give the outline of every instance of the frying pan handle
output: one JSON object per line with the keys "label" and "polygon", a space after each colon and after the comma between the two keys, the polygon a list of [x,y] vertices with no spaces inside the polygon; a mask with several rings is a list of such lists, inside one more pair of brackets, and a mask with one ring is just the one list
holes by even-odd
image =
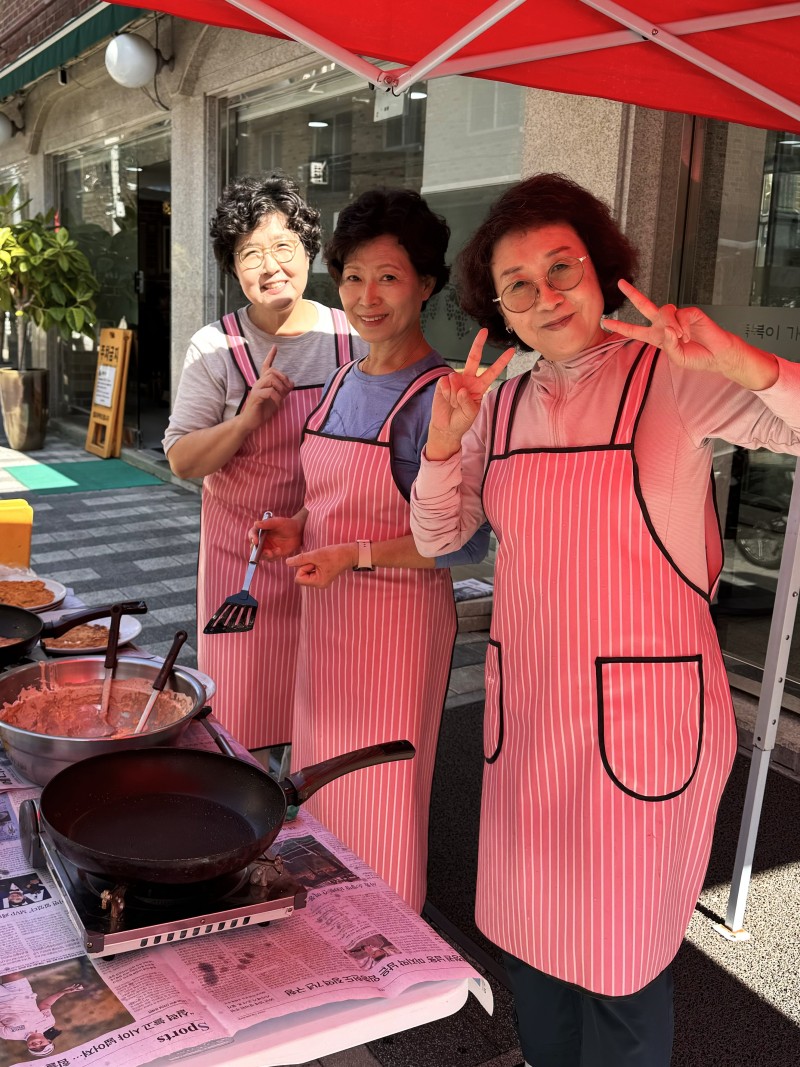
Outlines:
{"label": "frying pan handle", "polygon": [[288,804],[298,805],[304,802],[320,788],[346,773],[387,762],[409,759],[415,755],[415,746],[407,740],[397,740],[370,746],[334,757],[326,761],[301,769],[282,780],[280,784],[286,796]]}
{"label": "frying pan handle", "polygon": [[[112,609],[111,604],[102,607],[86,608],[67,614],[57,621],[45,622],[42,627],[42,636],[47,638],[62,636],[75,626],[100,618],[110,616]],[[147,613],[147,604],[143,601],[134,601],[121,604],[121,613],[130,615]]]}

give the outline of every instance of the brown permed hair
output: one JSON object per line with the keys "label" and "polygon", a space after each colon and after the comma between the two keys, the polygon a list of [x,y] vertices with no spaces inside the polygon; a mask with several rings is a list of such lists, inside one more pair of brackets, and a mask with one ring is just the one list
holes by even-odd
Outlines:
{"label": "brown permed hair", "polygon": [[[493,297],[497,296],[491,272],[491,262],[496,243],[507,234],[525,232],[556,223],[563,223],[572,227],[586,246],[603,294],[605,315],[622,307],[625,298],[616,285],[621,278],[632,280],[638,257],[637,251],[621,231],[606,204],[564,174],[545,173],[535,175],[518,183],[501,196],[490,209],[488,215],[458,255],[456,262],[458,292],[463,310],[489,331],[489,341],[504,347],[509,343],[506,323]],[[517,339],[520,349],[529,347]]]}

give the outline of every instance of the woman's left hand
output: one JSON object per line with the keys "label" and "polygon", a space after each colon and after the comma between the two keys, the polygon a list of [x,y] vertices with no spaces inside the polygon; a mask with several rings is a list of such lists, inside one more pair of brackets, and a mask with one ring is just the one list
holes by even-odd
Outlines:
{"label": "woman's left hand", "polygon": [[300,585],[321,589],[328,588],[341,574],[357,565],[358,558],[357,547],[353,542],[328,546],[303,553],[287,558],[286,563],[296,569],[295,582]]}
{"label": "woman's left hand", "polygon": [[650,322],[650,326],[642,326],[616,321],[608,324],[618,334],[662,348],[672,362],[685,369],[717,372],[749,389],[756,390],[767,388],[777,380],[778,370],[776,356],[755,348],[721,327],[697,307],[678,308],[672,304],[659,306],[625,280],[620,280],[617,285],[638,311]]}

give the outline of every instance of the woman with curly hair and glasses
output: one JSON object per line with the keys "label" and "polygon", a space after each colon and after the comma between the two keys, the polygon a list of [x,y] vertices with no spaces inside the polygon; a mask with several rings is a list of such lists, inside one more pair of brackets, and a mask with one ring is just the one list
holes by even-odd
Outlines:
{"label": "woman with curly hair and glasses", "polygon": [[163,446],[173,471],[182,478],[203,478],[201,529],[197,587],[198,665],[217,682],[213,711],[248,749],[284,744],[290,740],[293,685],[300,612],[299,591],[283,568],[259,567],[250,590],[261,605],[252,633],[204,634],[203,627],[227,596],[241,587],[247,550],[247,534],[254,512],[292,513],[302,505],[304,488],[299,456],[301,430],[332,370],[366,351],[341,312],[304,298],[311,262],[320,248],[319,212],[304,201],[294,180],[277,174],[236,178],[222,193],[210,229],[216,259],[222,271],[239,281],[247,305],[200,330],[191,340]]}
{"label": "woman with curly hair and glasses", "polygon": [[[636,255],[603,202],[562,175],[541,174],[520,182],[501,197],[460,255],[461,305],[483,325],[463,371],[439,380],[425,453],[412,499],[412,530],[424,556],[455,550],[487,517],[498,538],[493,619],[487,656],[483,784],[476,917],[480,929],[504,951],[526,1061],[536,1067],[668,1067],[673,1034],[671,968],[703,883],[718,805],[737,747],[729,686],[709,609],[723,560],[712,486],[712,438],[800,455],[800,367],[746,344],[695,308],[658,307],[629,283]],[[481,375],[477,373],[486,337],[536,352],[534,369],[487,391],[511,356],[509,350]],[[602,321],[628,298],[649,324]]]}
{"label": "woman with curly hair and glasses", "polygon": [[429,803],[437,741],[456,631],[456,614],[449,566],[481,560],[488,548],[488,529],[479,530],[458,553],[434,560],[419,555],[410,532],[409,496],[425,441],[435,383],[451,370],[425,338],[420,318],[424,305],[450,278],[445,259],[450,229],[417,192],[404,189],[376,189],[364,193],[342,211],[324,255],[349,320],[369,346],[368,355],[333,374],[322,401],[306,423],[300,455],[307,487],[303,508],[292,516],[258,522],[250,537],[265,529],[264,554],[271,558],[285,557],[304,593],[292,755],[297,766],[325,760],[345,751],[380,742],[406,738],[416,746],[415,759],[361,770],[325,787],[304,806],[356,852],[419,913],[425,900]]}

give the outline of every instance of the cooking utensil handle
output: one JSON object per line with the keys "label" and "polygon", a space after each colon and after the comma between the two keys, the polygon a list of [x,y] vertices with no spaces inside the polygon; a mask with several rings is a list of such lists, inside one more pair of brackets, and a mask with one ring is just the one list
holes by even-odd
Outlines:
{"label": "cooking utensil handle", "polygon": [[209,722],[207,717],[211,712],[211,708],[207,707],[201,710],[195,717],[195,721],[199,722],[205,729],[224,754],[238,760],[240,757],[235,751],[226,738]]}
{"label": "cooking utensil handle", "polygon": [[171,646],[165,658],[162,666],[152,684],[152,689],[162,691],[171,673],[179,652],[182,646],[187,639],[188,633],[184,630],[178,630],[175,635]]}
{"label": "cooking utensil handle", "polygon": [[[259,530],[258,541],[251,551],[246,571],[242,589],[243,592],[248,592],[258,564],[258,555],[260,551],[265,530]],[[272,511],[265,511],[262,516],[262,522],[272,517]]]}
{"label": "cooking utensil handle", "polygon": [[104,666],[106,670],[114,668],[116,664],[118,644],[123,604],[115,604],[110,608],[111,622],[109,629],[109,636]]}
{"label": "cooking utensil handle", "polygon": [[301,804],[320,788],[339,777],[356,770],[388,762],[413,758],[416,752],[414,745],[407,740],[398,740],[365,747],[301,769],[282,780],[280,784],[287,798],[287,803],[296,805]]}
{"label": "cooking utensil handle", "polygon": [[[75,626],[112,615],[112,605],[106,605],[101,607],[87,608],[69,613],[58,620],[44,623],[42,630],[42,637],[61,637]],[[120,605],[122,614],[146,614],[148,609],[145,601],[130,601]]]}

